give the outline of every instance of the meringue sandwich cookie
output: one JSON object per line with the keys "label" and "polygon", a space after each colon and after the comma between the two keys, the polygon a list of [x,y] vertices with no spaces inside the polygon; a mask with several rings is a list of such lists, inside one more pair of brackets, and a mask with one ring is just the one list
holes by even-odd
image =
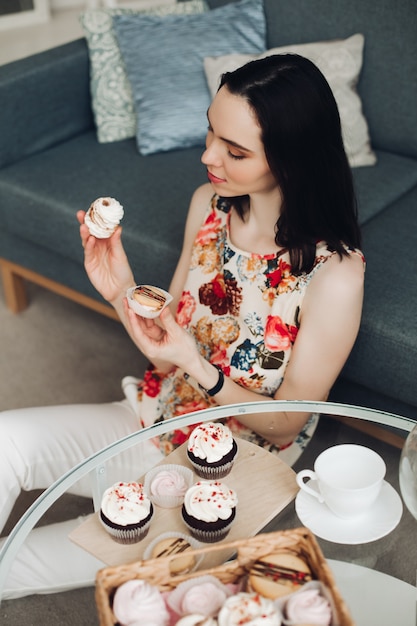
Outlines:
{"label": "meringue sandwich cookie", "polygon": [[238,501],[236,492],[220,481],[202,481],[197,482],[187,490],[181,511],[183,520],[193,537],[200,541],[207,543],[213,543],[222,540],[229,532],[236,515],[236,508]]}
{"label": "meringue sandwich cookie", "polygon": [[305,584],[312,580],[312,574],[310,568],[303,558],[292,553],[283,551],[261,557],[255,561],[249,571],[248,582],[248,590],[259,593],[263,596],[274,600],[298,590]]}
{"label": "meringue sandwich cookie", "polygon": [[206,422],[195,427],[188,440],[187,447],[187,457],[197,475],[202,478],[210,480],[218,480],[228,475],[232,469],[238,449],[236,442],[233,437],[231,430],[225,425],[220,422]]}
{"label": "meringue sandwich cookie", "polygon": [[110,197],[103,197],[95,200],[90,206],[85,216],[85,223],[89,229],[90,234],[100,239],[109,238],[115,231],[120,222],[123,217],[124,213],[122,205],[115,199]]}
{"label": "meringue sandwich cookie", "polygon": [[193,551],[202,545],[192,537],[183,533],[171,531],[163,533],[154,539],[145,549],[143,556],[145,560],[149,559],[169,557],[173,555],[178,555],[178,558],[174,558],[170,561],[169,568],[173,575],[185,574],[195,570],[202,559],[204,555],[194,555]]}
{"label": "meringue sandwich cookie", "polygon": [[115,541],[122,544],[131,544],[139,542],[147,535],[154,512],[154,509],[151,501],[146,494],[141,483],[129,482],[131,483],[119,482],[108,488],[103,494],[100,508],[99,517],[101,523],[104,528]]}
{"label": "meringue sandwich cookie", "polygon": [[138,285],[129,289],[128,289],[126,294],[128,303],[130,307],[137,315],[152,319],[158,317],[162,311],[173,299],[169,293],[161,288],[149,285]]}

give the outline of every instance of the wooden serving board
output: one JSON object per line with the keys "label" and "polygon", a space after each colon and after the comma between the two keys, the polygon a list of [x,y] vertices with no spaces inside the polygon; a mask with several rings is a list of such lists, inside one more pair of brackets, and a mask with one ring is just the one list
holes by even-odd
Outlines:
{"label": "wooden serving board", "polygon": [[[228,535],[218,544],[231,542],[255,535],[287,505],[294,499],[299,489],[295,477],[295,472],[275,455],[266,451],[258,446],[241,439],[237,439],[238,451],[232,471],[221,481],[236,491],[238,497],[237,512],[235,520]],[[155,513],[148,533],[144,539],[135,544],[125,546],[114,541],[103,528],[98,518],[98,513],[93,514],[68,536],[72,541],[108,565],[112,566],[125,564],[143,559],[143,553],[148,544],[163,532],[174,531],[190,534],[181,517],[181,507],[170,509],[154,506]],[[198,569],[214,567],[230,558],[231,554],[226,551],[215,551],[205,556]],[[186,442],[158,464],[181,464],[191,468],[186,456]],[[195,481],[200,480],[195,474]],[[142,477],[138,482],[144,482]]]}

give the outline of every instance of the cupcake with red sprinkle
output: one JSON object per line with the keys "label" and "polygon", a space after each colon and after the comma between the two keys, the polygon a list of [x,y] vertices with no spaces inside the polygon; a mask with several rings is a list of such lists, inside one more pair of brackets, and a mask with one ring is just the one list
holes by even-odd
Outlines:
{"label": "cupcake with red sprinkle", "polygon": [[131,482],[119,482],[106,490],[102,497],[101,507],[99,515],[100,520],[104,528],[116,542],[123,544],[130,544],[138,542],[145,537],[148,532],[154,511],[152,503],[148,496],[147,496],[141,483]]}
{"label": "cupcake with red sprinkle", "polygon": [[221,481],[199,481],[187,490],[182,508],[182,517],[192,536],[201,542],[212,543],[222,540],[229,532],[236,515],[236,508],[238,500],[236,492]]}
{"label": "cupcake with red sprinkle", "polygon": [[187,456],[195,472],[199,477],[210,480],[216,480],[224,477],[229,474],[232,469],[238,449],[237,444],[233,437],[231,430],[225,425],[221,423],[210,422],[206,422],[195,427],[188,440],[187,449]]}

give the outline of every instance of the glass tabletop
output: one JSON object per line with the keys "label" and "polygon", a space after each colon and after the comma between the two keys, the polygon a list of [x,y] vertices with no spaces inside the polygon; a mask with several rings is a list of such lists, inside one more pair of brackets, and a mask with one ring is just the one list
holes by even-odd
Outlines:
{"label": "glass tabletop", "polygon": [[365,576],[361,584],[372,589],[384,583],[373,576],[387,575],[393,578],[383,578],[385,584],[395,592],[394,584],[389,584],[392,579],[402,581],[407,600],[402,602],[402,609],[410,618],[410,625],[416,622],[415,601],[416,566],[417,562],[416,522],[402,505],[398,481],[399,450],[355,430],[341,426],[330,416],[343,416],[377,423],[402,432],[404,439],[415,425],[414,421],[404,417],[376,410],[343,404],[300,401],[272,401],[266,401],[217,407],[184,415],[143,429],[116,442],[100,451],[73,468],[41,494],[19,520],[4,543],[0,553],[0,594],[6,585],[12,564],[34,527],[56,501],[65,494],[81,479],[91,478],[91,494],[95,511],[99,510],[102,492],[110,485],[107,467],[109,461],[147,439],[193,424],[246,413],[290,412],[303,411],[322,414],[319,426],[311,442],[293,467],[294,471],[313,467],[315,459],[322,450],[338,443],[359,443],[375,449],[386,460],[387,470],[382,507],[367,520],[353,528],[334,519],[327,519],[323,512],[304,507],[299,494],[282,508],[280,512],[266,523],[262,532],[305,526],[310,527],[316,536],[324,555],[334,567],[336,580],[343,596],[345,590],[358,624],[362,624],[367,604],[356,583]]}

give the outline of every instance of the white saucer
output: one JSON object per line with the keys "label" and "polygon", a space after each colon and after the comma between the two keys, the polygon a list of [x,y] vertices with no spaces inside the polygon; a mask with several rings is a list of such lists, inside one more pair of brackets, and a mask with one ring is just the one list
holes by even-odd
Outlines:
{"label": "white saucer", "polygon": [[[385,536],[395,528],[401,519],[403,508],[400,496],[390,484],[384,481],[379,497],[370,510],[359,517],[349,520],[342,519],[333,514],[326,504],[319,502],[317,498],[308,494],[304,490],[300,490],[295,501],[296,512],[303,525],[310,529],[314,534],[323,539],[337,543],[354,545],[371,542]],[[314,484],[309,486],[314,489]]]}

